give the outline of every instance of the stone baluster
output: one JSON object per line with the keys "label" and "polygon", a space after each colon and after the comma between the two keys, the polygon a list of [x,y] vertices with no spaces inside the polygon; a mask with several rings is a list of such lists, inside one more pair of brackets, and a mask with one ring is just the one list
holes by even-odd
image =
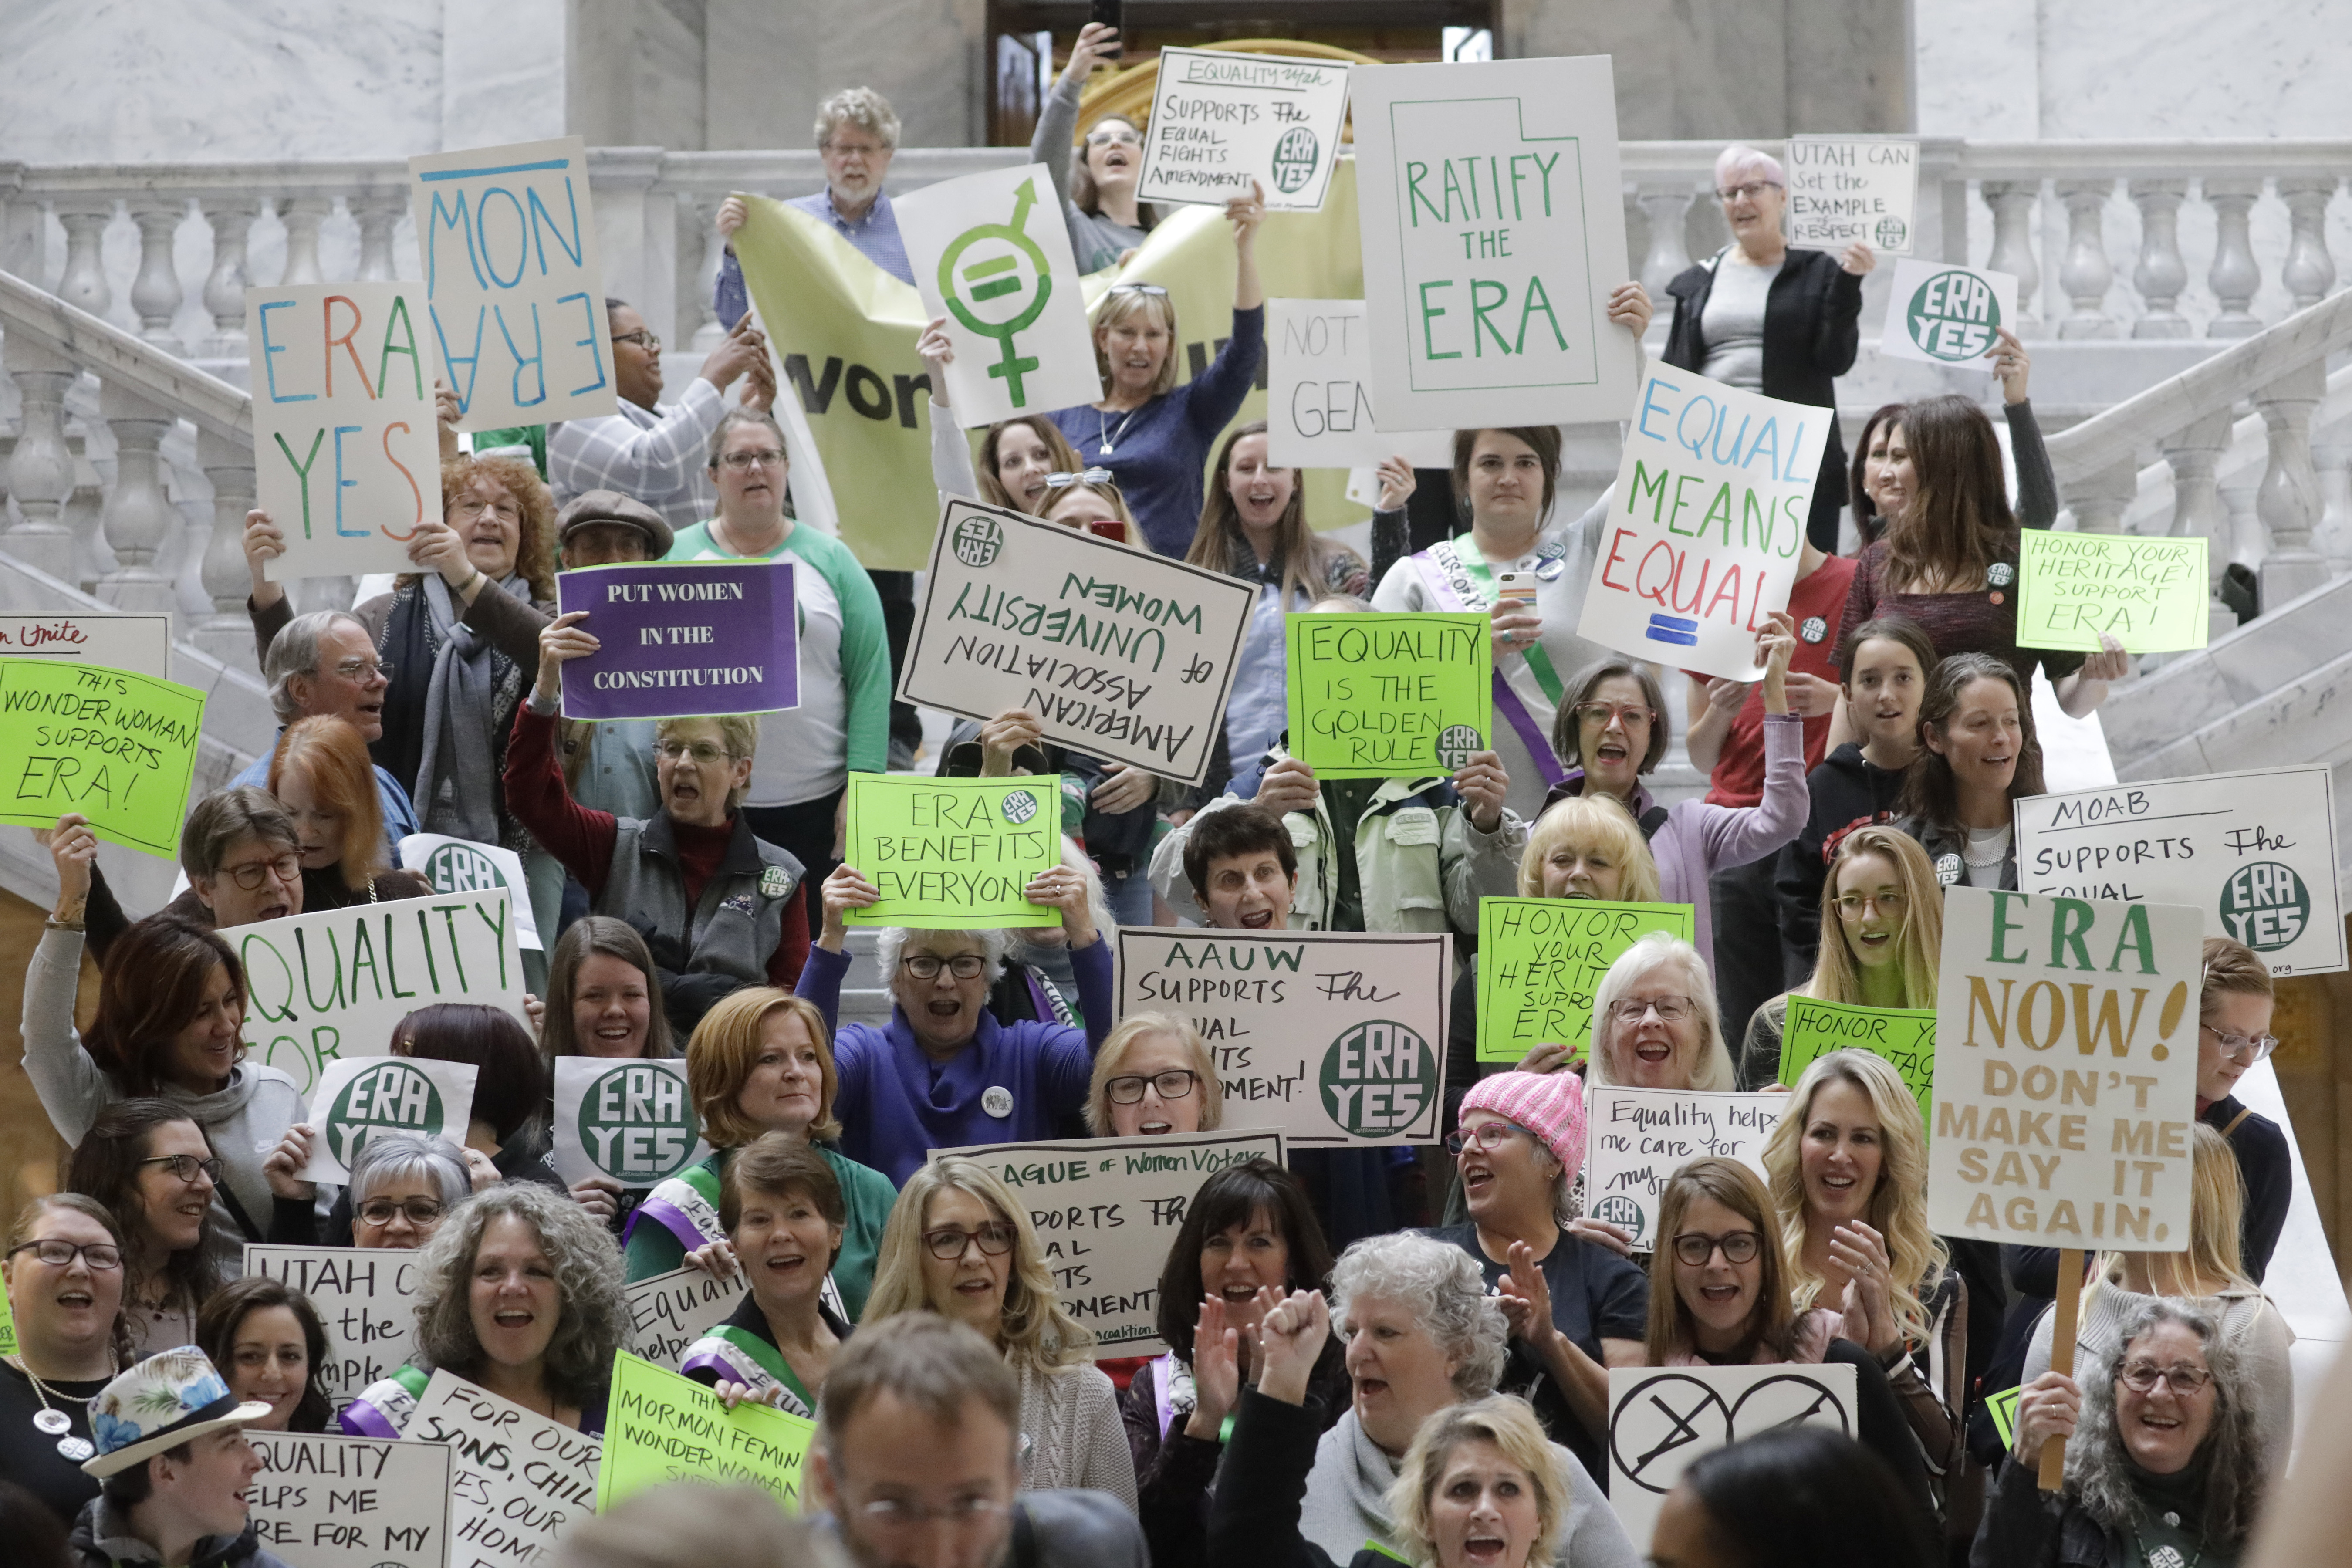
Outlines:
{"label": "stone baluster", "polygon": [[2279,178],[2276,191],[2291,212],[2291,242],[2280,279],[2294,299],[2294,309],[2301,310],[2318,303],[2333,289],[2337,272],[2327,247],[2326,231],[2326,210],[2337,183],[2336,175]]}
{"label": "stone baluster", "polygon": [[282,214],[286,230],[286,262],[280,283],[289,285],[325,282],[320,267],[318,249],[320,226],[331,212],[331,200],[322,196],[304,196],[289,200]]}
{"label": "stone baluster", "polygon": [[60,300],[103,319],[108,315],[113,298],[105,275],[102,254],[103,235],[114,217],[115,203],[111,196],[79,196],[58,199],[56,213],[68,236],[68,248],[63,276],[57,291]]}
{"label": "stone baluster", "polygon": [[346,198],[346,205],[360,228],[361,250],[357,277],[362,281],[389,281],[397,276],[393,255],[393,236],[406,204],[405,192],[394,191]]}
{"label": "stone baluster", "polygon": [[204,287],[203,302],[214,319],[215,333],[204,350],[207,357],[242,361],[247,353],[244,294],[249,281],[247,265],[248,240],[256,211],[250,197],[212,196],[203,199],[199,206],[213,236],[213,266]]}
{"label": "stone baluster", "polygon": [[2128,459],[2107,468],[2063,482],[2061,493],[2074,516],[2076,532],[2120,533],[2123,514],[2136,495],[2137,483],[2137,466]]}
{"label": "stone baluster", "polygon": [[[1685,221],[1696,194],[1685,184],[1675,185],[1645,185],[1639,188],[1636,199],[1650,222],[1650,245],[1642,268],[1641,279],[1654,303],[1666,300],[1665,285],[1692,264],[1685,240]],[[1660,316],[1671,315],[1671,310],[1660,310]]]}
{"label": "stone baluster", "polygon": [[9,460],[7,487],[16,500],[20,520],[0,536],[9,553],[28,565],[67,583],[74,581],[74,539],[60,513],[75,484],[75,465],[62,426],[62,405],[79,371],[69,359],[34,343],[28,333],[10,332],[0,342],[5,348],[6,369],[16,385],[21,406],[21,428]]}
{"label": "stone baluster", "polygon": [[2041,324],[2035,304],[2042,276],[2032,243],[2032,216],[2041,191],[2037,181],[2008,182],[1986,181],[1980,186],[1983,197],[1994,215],[1994,237],[1986,265],[1990,269],[2010,273],[2018,279],[2019,334],[2038,331]]}
{"label": "stone baluster", "polygon": [[2219,587],[2231,553],[2231,519],[2217,482],[2219,460],[2231,442],[2233,418],[2228,409],[2187,426],[2158,443],[2173,478],[2175,503],[2169,534],[2179,538],[2203,538],[2209,542],[2209,635],[2215,637],[2235,628],[2238,618],[2220,600]]}
{"label": "stone baluster", "polygon": [[2113,179],[2062,180],[2056,188],[2068,211],[2068,246],[2059,268],[2059,284],[2070,300],[2071,310],[2060,325],[2059,336],[2065,339],[2099,339],[2119,336],[2119,326],[2105,311],[2105,299],[2115,274],[2105,247],[2103,229],[2104,208],[2115,187]]}
{"label": "stone baluster", "polygon": [[156,195],[134,197],[129,205],[141,237],[141,261],[131,292],[131,302],[139,318],[141,338],[176,355],[184,349],[172,326],[184,297],[174,262],[173,248],[177,229],[187,215],[185,199]]}
{"label": "stone baluster", "polygon": [[677,196],[677,252],[681,258],[691,256],[700,258],[690,276],[680,267],[682,286],[678,318],[682,330],[688,322],[694,323],[690,333],[682,331],[683,345],[704,354],[718,346],[730,324],[719,323],[712,305],[712,295],[727,242],[714,227],[719,200],[692,197],[682,193]]}
{"label": "stone baluster", "polygon": [[2327,561],[2331,576],[2340,576],[2352,570],[2352,429],[2339,423],[2323,437],[2315,437],[2313,454],[2323,505],[2322,520],[2315,532],[2314,544]]}
{"label": "stone baluster", "polygon": [[99,579],[95,595],[118,609],[166,613],[175,608],[176,588],[155,563],[173,530],[185,524],[165,492],[158,447],[175,422],[173,414],[131,390],[109,383],[100,388],[100,413],[116,439],[115,478],[100,519],[104,539],[117,563]]}
{"label": "stone baluster", "polygon": [[2203,182],[2204,196],[2215,211],[2217,226],[2216,247],[2208,279],[2221,309],[2207,328],[2209,336],[2219,338],[2251,336],[2261,325],[2249,308],[2261,282],[2260,268],[2252,248],[2249,216],[2251,206],[2261,192],[2260,177],[2238,179],[2208,179]]}
{"label": "stone baluster", "polygon": [[196,444],[198,462],[215,489],[214,524],[202,559],[200,579],[214,612],[191,630],[191,640],[215,658],[252,673],[257,671],[250,624],[245,607],[251,582],[241,545],[246,513],[256,504],[256,464],[250,443],[228,440],[199,428]]}
{"label": "stone baluster", "polygon": [[2188,270],[2178,242],[2178,211],[2188,189],[2186,180],[2134,180],[2128,188],[2142,219],[2142,239],[2132,281],[2142,300],[2143,313],[2133,324],[2131,335],[2136,339],[2180,338],[2190,335],[2189,323],[2178,309],[2179,297],[2188,283]]}
{"label": "stone baluster", "polygon": [[2322,512],[2318,481],[2313,464],[2310,421],[2326,392],[2326,366],[2323,356],[2284,374],[2255,392],[2252,400],[2267,428],[2268,460],[2256,496],[2256,513],[2268,533],[2270,547],[2260,566],[2261,601],[2266,612],[2325,584],[2329,576],[2325,560],[2312,546],[2312,536]]}

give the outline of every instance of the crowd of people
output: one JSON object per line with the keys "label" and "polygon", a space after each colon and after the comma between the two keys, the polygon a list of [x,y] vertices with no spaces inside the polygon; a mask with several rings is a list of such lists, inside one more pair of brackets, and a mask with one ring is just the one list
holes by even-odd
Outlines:
{"label": "crowd of people", "polygon": [[[72,1563],[275,1568],[245,1521],[252,1429],[401,1435],[430,1375],[444,1368],[561,1425],[599,1434],[630,1284],[686,1267],[749,1282],[739,1307],[682,1354],[688,1377],[819,1421],[807,1480],[827,1522],[805,1536],[738,1497],[637,1500],[577,1535],[568,1563],[905,1561],[1074,1564],[1630,1568],[1645,1555],[1611,1504],[1610,1370],[1835,1363],[1855,1376],[1853,1434],[1785,1430],[1706,1455],[1667,1496],[1647,1557],[1660,1565],[2232,1563],[2284,1468],[2293,1405],[2283,1324],[2261,1290],[2290,1191],[2284,1134],[2232,1091],[2273,1047],[2271,977],[2245,946],[2208,938],[2200,1017],[2194,1226],[2183,1249],[2093,1257],[2074,1375],[2049,1370],[2057,1257],[1935,1236],[1916,1103],[1885,1060],[1845,1049],[1778,1083],[1788,998],[1932,1009],[1946,887],[2016,888],[2011,802],[2043,788],[2030,686],[2039,666],[2070,712],[2089,712],[2126,661],[2020,648],[2012,594],[2021,529],[2050,527],[2057,507],[2015,336],[1990,351],[2020,483],[2011,503],[1991,420],[1967,397],[1888,405],[1824,457],[1792,601],[1756,638],[1759,681],[1693,679],[1684,736],[1712,788],[1670,805],[1649,790],[1675,723],[1656,669],[1580,637],[1576,623],[1609,503],[1562,517],[1558,427],[1458,430],[1447,479],[1382,466],[1373,563],[1308,529],[1300,473],[1270,465],[1264,424],[1232,428],[1265,344],[1257,196],[1229,204],[1238,270],[1229,336],[1188,380],[1167,290],[1122,281],[1095,314],[1100,401],[990,426],[973,455],[945,405],[946,333],[928,331],[937,485],[1231,574],[1258,591],[1210,779],[1192,789],[1045,741],[1037,716],[1013,709],[952,736],[940,772],[1056,779],[1065,854],[1026,886],[1051,929],[881,931],[887,1021],[844,1021],[848,916],[880,898],[839,837],[847,775],[908,767],[918,741],[889,695],[914,588],[794,520],[774,373],[730,251],[716,285],[728,335],[674,403],[643,318],[609,300],[619,412],[445,446],[441,517],[416,531],[410,573],[351,611],[298,615],[264,570],[283,537],[264,512],[247,523],[256,643],[282,730],[271,752],[187,814],[181,899],[134,921],[105,887],[89,823],[69,814],[45,835],[61,889],[24,984],[24,1065],[71,1154],[57,1188],[10,1216],[5,1274],[18,1349],[0,1365],[0,1506],[14,1542]],[[1214,1058],[1185,1017],[1114,1012],[1110,937],[1119,924],[1454,934],[1458,947],[1440,1149],[1304,1152],[1217,1171],[1191,1196],[1156,1288],[1160,1355],[1104,1358],[1068,1309],[1026,1204],[983,1163],[933,1151],[1021,1140],[1196,1134],[1230,1121]],[[438,1004],[404,1018],[383,1049],[477,1069],[470,1122],[451,1141],[376,1135],[337,1189],[303,1180],[320,1129],[295,1080],[240,1048],[248,996],[233,928],[428,891],[396,853],[418,831],[517,851],[547,951],[530,1026],[492,1007]],[[593,614],[555,614],[554,572],[622,561],[794,560],[801,704],[761,715],[592,724],[560,714],[562,666],[598,648]],[[1490,617],[1497,739],[1451,773],[1322,780],[1286,746],[1283,616],[1432,609]],[[1716,179],[1732,244],[1673,281],[1665,361],[1769,395],[1826,406],[1854,356],[1866,246],[1832,256],[1784,244],[1780,165],[1732,147]],[[1476,1061],[1475,935],[1487,896],[1690,904],[1696,940],[1644,937],[1607,969],[1586,1040],[1546,1041],[1511,1065]],[[1582,1210],[1587,1084],[1788,1093],[1762,1164],[1698,1159],[1670,1176],[1653,1251]],[[562,1057],[682,1060],[709,1158],[646,1191],[552,1173],[552,1065]],[[336,1410],[320,1316],[299,1289],[240,1271],[248,1242],[415,1251],[415,1356]],[[1123,115],[1076,126],[1077,86],[1116,37],[1088,26],[1037,130],[1083,267],[1119,263],[1157,221],[1135,195],[1141,132]],[[899,129],[887,101],[861,88],[827,100],[816,128],[828,188],[797,203],[887,273],[910,276],[886,183]],[[1410,549],[1405,500],[1446,481],[1458,510],[1452,536]],[[1641,336],[1654,303],[1630,281],[1610,294],[1607,330]],[[2047,1438],[2067,1445],[2063,1492],[2040,1495],[2034,1461]],[[2014,1438],[1998,1436],[1985,1397],[2015,1387]],[[100,964],[95,1013],[77,1015],[84,953]]]}

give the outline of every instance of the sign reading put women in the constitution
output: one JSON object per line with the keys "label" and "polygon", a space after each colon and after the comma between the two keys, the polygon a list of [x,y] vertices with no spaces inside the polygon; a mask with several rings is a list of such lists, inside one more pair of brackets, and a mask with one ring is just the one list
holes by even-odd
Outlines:
{"label": "sign reading put women in the constitution", "polygon": [[1881,257],[1905,257],[1913,251],[1918,144],[1914,139],[1892,137],[1790,137],[1786,151],[1788,243],[1837,254],[1854,243],[1867,244]]}
{"label": "sign reading put women in the constitution", "polygon": [[201,690],[131,671],[36,658],[0,658],[0,779],[7,782],[0,801],[0,822],[47,829],[66,813],[81,813],[99,838],[160,857],[174,857],[188,801],[206,697]]}
{"label": "sign reading put women in the constitution", "polygon": [[1217,204],[1250,195],[1255,180],[1271,212],[1319,210],[1339,146],[1346,112],[1349,67],[1342,61],[1167,47],[1161,50],[1137,195],[1144,201]]}
{"label": "sign reading put women in the constitution", "polygon": [[1788,1100],[1785,1095],[1635,1089],[1601,1085],[1588,1089],[1585,1212],[1593,1218],[1619,1226],[1631,1235],[1634,1251],[1650,1252],[1659,1244],[1657,1219],[1664,1189],[1674,1173],[1693,1160],[1716,1156],[1737,1160],[1765,1180],[1762,1149]]}
{"label": "sign reading put women in the constitution", "polygon": [[583,627],[599,639],[598,651],[562,666],[562,710],[565,718],[598,721],[756,713],[793,709],[799,704],[794,565],[788,562],[610,564],[557,574],[560,612],[587,611]]}
{"label": "sign reading put women in the constitution", "polygon": [[1267,300],[1268,387],[1266,409],[1269,464],[1296,468],[1375,468],[1391,457],[1402,456],[1414,468],[1444,468],[1452,463],[1452,431],[1381,431],[1376,423],[1370,395],[1370,340],[1364,300],[1276,299]]}
{"label": "sign reading put women in the constitution", "polygon": [[1059,910],[1029,902],[1024,890],[1034,878],[1060,862],[1059,780],[1052,775],[1000,779],[912,777],[852,773],[848,782],[845,863],[858,869],[879,892],[879,903],[846,911],[847,923],[944,929],[1053,926],[1060,923]]}
{"label": "sign reading put women in the constitution", "polygon": [[1286,616],[1288,749],[1320,776],[1330,778],[1423,777],[1454,773],[1473,753],[1492,748],[1491,629],[1487,616],[1438,613],[1323,614],[1292,612]]}
{"label": "sign reading put women in the constitution", "polygon": [[2017,279],[2011,274],[1906,258],[1896,262],[1879,348],[1883,355],[1947,365],[1973,365],[1990,374],[1994,367],[1987,356],[1997,343],[1997,328],[2013,327],[2017,310]]}

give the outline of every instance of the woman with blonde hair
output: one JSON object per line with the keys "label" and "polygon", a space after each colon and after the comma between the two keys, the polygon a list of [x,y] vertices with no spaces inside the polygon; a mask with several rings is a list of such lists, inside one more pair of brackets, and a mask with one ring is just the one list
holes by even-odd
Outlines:
{"label": "woman with blonde hair", "polygon": [[2245,1073],[2270,1055],[2279,1043],[2271,1032],[2276,1005],[2273,981],[2263,960],[2242,942],[2227,937],[2204,939],[2196,1108],[2199,1120],[2222,1134],[2235,1153],[2246,1189],[2241,1240],[2242,1260],[2246,1277],[2261,1284],[2282,1231],[2293,1188],[2292,1160],[2285,1136],[2276,1122],[2246,1106],[2233,1092]]}
{"label": "woman with blonde hair", "polygon": [[1061,1306],[1042,1245],[1025,1206],[982,1162],[940,1154],[909,1176],[885,1230],[864,1321],[869,1325],[906,1311],[928,1310],[974,1328],[1003,1355],[1020,1381],[1024,1489],[1089,1488],[1110,1492],[1133,1511],[1138,1497],[1134,1468],[1111,1382],[1088,1358],[1094,1336]]}
{"label": "woman with blonde hair", "polygon": [[315,912],[358,904],[429,896],[435,890],[422,875],[385,865],[385,838],[373,762],[357,729],[341,717],[320,715],[300,720],[282,731],[270,761],[268,787],[296,826],[302,859],[303,912]]}
{"label": "woman with blonde hair", "polygon": [[1087,1128],[1097,1137],[1178,1134],[1213,1131],[1222,1125],[1222,1087],[1210,1049],[1189,1020],[1173,1013],[1128,1013],[1104,1039],[1096,1055],[1086,1114]]}

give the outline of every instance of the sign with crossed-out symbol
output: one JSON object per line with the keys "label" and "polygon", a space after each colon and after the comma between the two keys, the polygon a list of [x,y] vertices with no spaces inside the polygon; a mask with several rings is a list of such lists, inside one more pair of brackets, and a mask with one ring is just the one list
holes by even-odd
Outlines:
{"label": "sign with crossed-out symbol", "polygon": [[1636,1547],[1645,1551],[1663,1499],[1691,1463],[1713,1449],[1780,1427],[1803,1425],[1827,1426],[1850,1434],[1854,1430],[1855,1368],[1844,1364],[1783,1365],[1612,1369],[1608,1439],[1612,1502]]}

